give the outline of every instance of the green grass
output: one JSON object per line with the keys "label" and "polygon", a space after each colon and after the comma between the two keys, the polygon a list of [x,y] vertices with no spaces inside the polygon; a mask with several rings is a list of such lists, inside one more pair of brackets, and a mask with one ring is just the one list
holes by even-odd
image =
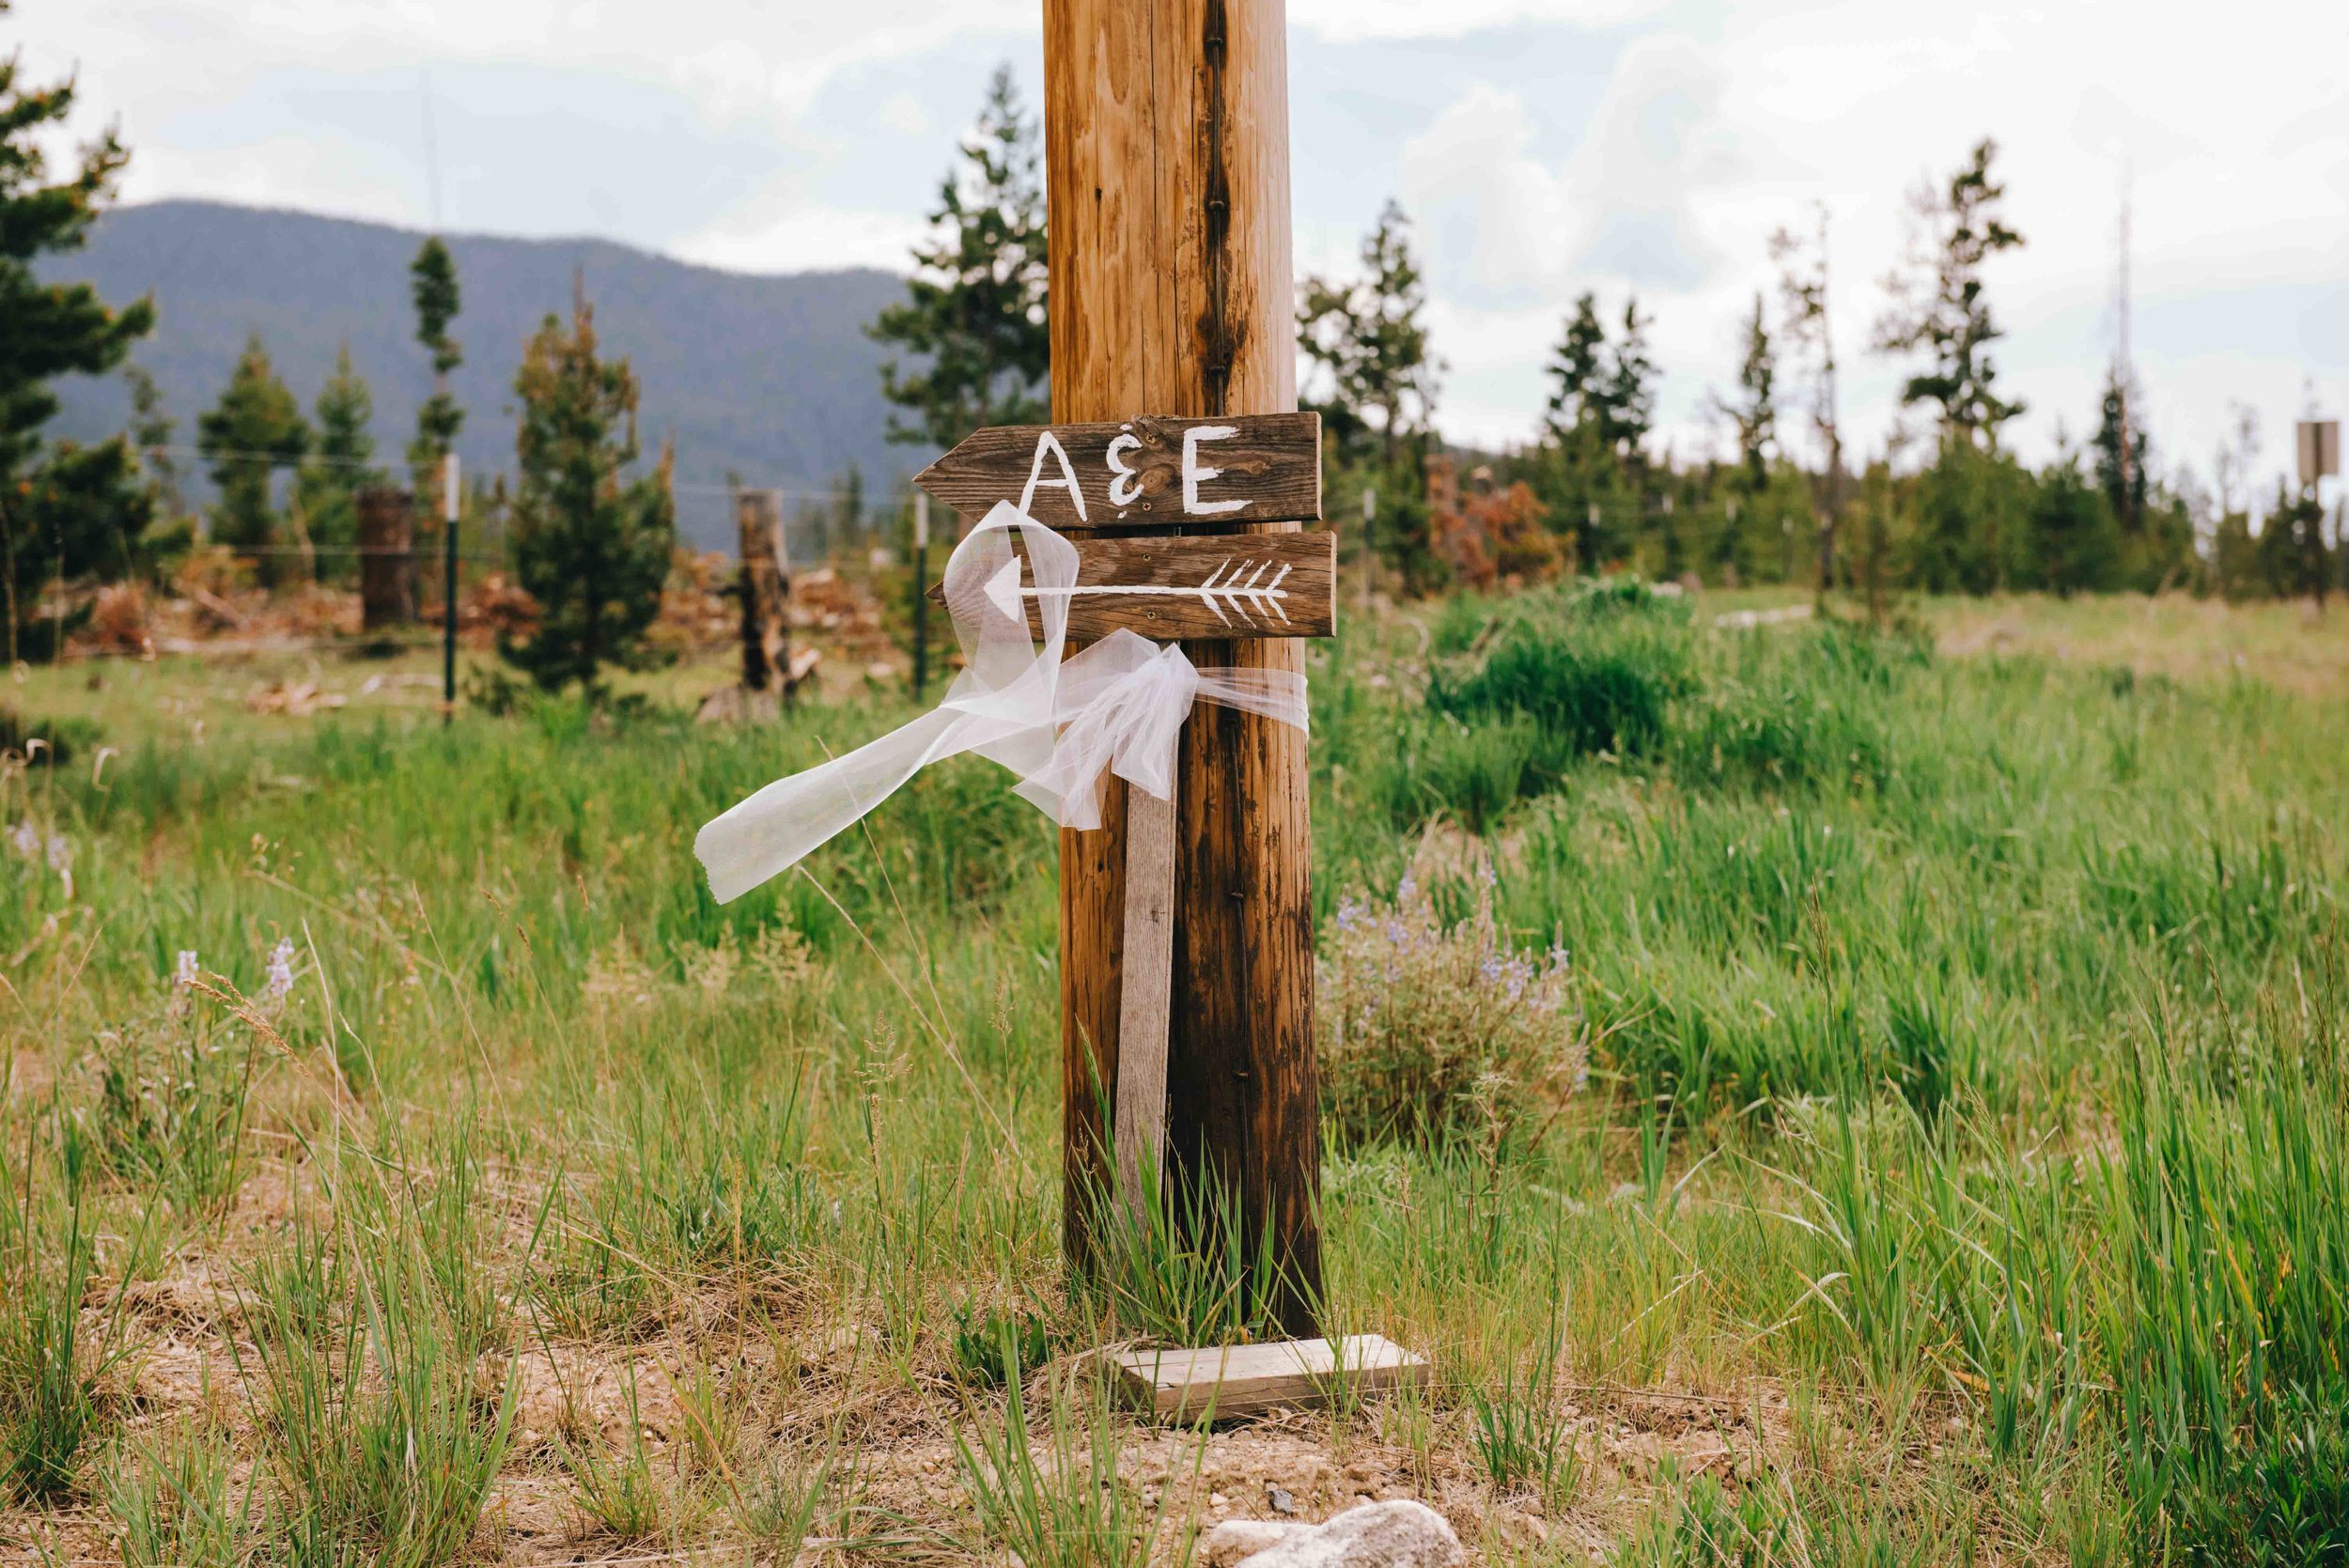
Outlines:
{"label": "green grass", "polygon": [[[266,673],[171,662],[32,674],[14,695],[28,718],[75,721],[74,757],[0,782],[0,817],[70,846],[71,880],[0,846],[0,1012],[13,1067],[0,1118],[0,1416],[11,1539],[108,1522],[88,1550],[137,1561],[449,1560],[670,1548],[774,1555],[833,1541],[883,1559],[1161,1561],[1191,1520],[1265,1511],[1250,1427],[1169,1441],[1113,1414],[1068,1361],[1022,1381],[1038,1351],[1259,1329],[1268,1264],[1137,1233],[1088,1291],[1059,1275],[1057,911],[1050,826],[976,761],[939,768],[797,874],[721,909],[690,860],[694,829],[749,789],[904,720],[902,703],[814,708],[775,731],[696,729],[665,702],[619,721],[560,704],[443,727],[356,698],[368,666],[321,668],[353,706],[306,721],[249,715],[239,695]],[[2087,604],[1924,607],[1964,654],[1836,623],[1716,631],[1703,606],[1561,592],[1386,615],[1314,652],[1315,896],[1328,952],[1344,901],[1390,908],[1408,872],[1446,924],[1490,906],[1501,944],[1542,963],[1561,952],[1589,1080],[1517,1108],[1510,1136],[1433,1135],[1429,1120],[1331,1104],[1323,1180],[1330,1318],[1428,1351],[1440,1378],[1426,1397],[1355,1402],[1293,1427],[1329,1476],[1276,1476],[1317,1517],[1363,1490],[1417,1492],[1450,1511],[1482,1561],[1563,1560],[1503,1516],[1534,1516],[1627,1562],[2339,1561],[2349,1549],[2349,1133],[2339,902],[2349,882],[2349,710],[2339,692],[2160,639],[2289,651],[2279,614]],[[1735,1467],[1684,1467],[1714,1427],[1735,1434]],[[270,954],[289,939],[292,986],[273,995]],[[173,984],[180,952],[199,955],[201,989]]]}

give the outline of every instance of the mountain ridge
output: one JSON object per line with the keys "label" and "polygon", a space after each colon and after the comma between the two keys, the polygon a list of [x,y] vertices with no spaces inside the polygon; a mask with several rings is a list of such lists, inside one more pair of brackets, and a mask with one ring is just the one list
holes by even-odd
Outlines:
{"label": "mountain ridge", "polygon": [[[750,485],[785,489],[791,511],[813,505],[853,467],[863,474],[868,496],[887,494],[935,453],[888,442],[879,371],[885,350],[862,331],[882,306],[903,296],[903,277],[870,267],[766,275],[730,272],[592,237],[529,239],[470,233],[445,235],[458,267],[465,307],[452,329],[467,354],[452,386],[468,417],[456,450],[473,474],[512,473],[515,377],[524,343],[547,314],[568,311],[575,268],[592,307],[603,351],[631,361],[642,388],[640,425],[648,458],[665,436],[677,439],[680,524],[691,542],[731,550],[734,534],[722,489],[731,472]],[[194,447],[196,417],[217,398],[250,332],[258,331],[280,373],[307,411],[346,341],[373,395],[378,460],[397,470],[431,380],[424,350],[414,343],[407,268],[425,231],[294,210],[176,198],[117,207],[100,217],[85,250],[42,258],[44,279],[91,282],[111,304],[153,293],[159,325],[132,355],[157,379],[178,446]],[[89,442],[121,431],[131,415],[127,383],[119,377],[66,379],[49,434]],[[200,481],[200,462],[184,457],[180,467]]]}

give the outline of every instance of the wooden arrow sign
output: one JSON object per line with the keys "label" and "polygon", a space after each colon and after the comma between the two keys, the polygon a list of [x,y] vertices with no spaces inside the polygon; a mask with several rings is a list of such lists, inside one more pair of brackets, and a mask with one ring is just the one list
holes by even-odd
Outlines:
{"label": "wooden arrow sign", "polygon": [[1038,521],[1062,531],[1161,528],[1178,524],[1320,520],[1320,416],[1310,412],[1193,419],[1143,416],[1116,423],[987,427],[974,433],[914,477],[917,485],[967,518],[977,520],[999,502],[1011,501]]}
{"label": "wooden arrow sign", "polygon": [[[1090,642],[1123,626],[1153,640],[1325,637],[1334,635],[1335,535],[1320,532],[1225,536],[1084,538],[1071,540],[1080,556],[1077,581],[1060,593],[1068,605],[1067,636],[1076,643]],[[1040,598],[1022,556],[1001,570],[985,591],[1007,615],[1024,610],[1034,634],[1042,635]],[[942,585],[930,589],[932,598],[942,598]]]}

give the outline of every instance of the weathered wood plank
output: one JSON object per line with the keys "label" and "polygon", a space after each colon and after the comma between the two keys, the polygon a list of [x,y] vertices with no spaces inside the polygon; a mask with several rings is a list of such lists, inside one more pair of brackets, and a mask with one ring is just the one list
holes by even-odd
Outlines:
{"label": "weathered wood plank", "polygon": [[1138,415],[1122,421],[986,427],[973,433],[914,477],[914,484],[974,521],[1003,501],[1014,502],[1037,520],[1061,530],[1320,520],[1320,424],[1318,413],[1292,412],[1193,418]]}
{"label": "weathered wood plank", "polygon": [[1166,1114],[1166,1058],[1173,943],[1175,810],[1173,802],[1138,789],[1128,793],[1120,1040],[1114,1129],[1120,1196],[1138,1225],[1145,1221],[1158,1202]]}
{"label": "weathered wood plank", "polygon": [[1122,1352],[1112,1358],[1120,1390],[1135,1408],[1163,1421],[1252,1417],[1279,1407],[1313,1407],[1327,1403],[1342,1381],[1352,1395],[1380,1394],[1412,1383],[1424,1389],[1433,1373],[1426,1359],[1374,1333],[1346,1337],[1339,1350],[1321,1338],[1241,1345]]}
{"label": "weathered wood plank", "polygon": [[[1160,642],[1200,638],[1325,637],[1334,635],[1336,572],[1334,534],[1317,533],[1189,537],[1076,538],[1080,567],[1073,589],[1060,596],[1068,605],[1067,636],[1076,644],[1088,643],[1123,627]],[[1034,635],[1042,636],[1042,596],[1023,573],[1019,588]],[[927,597],[943,601],[943,584],[933,584]]]}

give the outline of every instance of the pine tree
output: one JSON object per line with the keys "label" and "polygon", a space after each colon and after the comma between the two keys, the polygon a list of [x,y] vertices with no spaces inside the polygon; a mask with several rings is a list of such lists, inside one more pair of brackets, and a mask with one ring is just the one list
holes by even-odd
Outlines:
{"label": "pine tree", "polygon": [[187,513],[177,458],[171,450],[176,426],[167,413],[160,386],[143,365],[125,365],[124,375],[131,393],[133,418],[127,433],[148,475],[156,508],[165,517],[176,520]]}
{"label": "pine tree", "polygon": [[371,465],[376,444],[371,431],[372,397],[366,382],[355,373],[348,343],[339,350],[334,372],[322,388],[313,409],[317,436],[313,457],[303,466],[297,487],[298,499],[309,536],[317,546],[338,551],[357,542],[357,491],[381,482],[381,473]]}
{"label": "pine tree", "polygon": [[1812,498],[1817,534],[1816,589],[1822,599],[1834,584],[1837,533],[1845,496],[1836,360],[1829,306],[1828,215],[1824,203],[1817,208],[1815,239],[1802,240],[1782,227],[1770,239],[1770,254],[1780,267],[1781,336],[1808,370],[1812,427],[1824,447],[1822,472]]}
{"label": "pine tree", "polygon": [[640,456],[635,426],[640,388],[627,362],[599,359],[590,306],[580,301],[568,329],[551,314],[528,345],[514,385],[521,405],[517,442],[519,480],[512,509],[512,541],[518,582],[537,602],[537,625],[526,639],[501,638],[501,653],[550,691],[576,682],[591,696],[600,693],[602,666],[638,667],[643,661],[642,636],[658,612],[675,539],[675,511],[666,450],[655,474],[630,478],[624,472]]}
{"label": "pine tree", "polygon": [[2274,501],[2263,520],[2254,551],[2259,574],[2269,593],[2279,599],[2306,595],[2322,610],[2334,579],[2332,554],[2324,535],[2324,510],[2313,490],[2295,490],[2279,478]]}
{"label": "pine tree", "polygon": [[1746,330],[1746,349],[1739,372],[1739,396],[1735,403],[1719,405],[1736,429],[1742,486],[1748,495],[1759,495],[1768,483],[1768,466],[1777,440],[1776,349],[1767,327],[1762,294],[1757,290]]}
{"label": "pine tree", "polygon": [[1632,398],[1630,416],[1644,434],[1653,367],[1646,359],[1643,334],[1646,323],[1632,302],[1626,309],[1625,323],[1636,327],[1626,361],[1624,344],[1610,344],[1595,294],[1585,290],[1567,317],[1546,370],[1552,384],[1543,419],[1547,441],[1537,458],[1544,501],[1550,514],[1578,534],[1579,554],[1593,567],[1624,558],[1636,544],[1641,503],[1631,492],[1624,453],[1626,434],[1625,396]]}
{"label": "pine tree", "polygon": [[462,365],[462,347],[449,335],[449,327],[461,310],[461,293],[452,254],[437,235],[425,240],[411,266],[412,300],[417,321],[416,342],[427,349],[434,377],[434,391],[418,409],[416,432],[408,452],[418,495],[434,494],[438,474],[466,418],[449,388],[449,377]]}
{"label": "pine tree", "polygon": [[2112,591],[2122,585],[2123,551],[2119,527],[2100,488],[2082,474],[2077,453],[2066,449],[2038,477],[2030,510],[2030,546],[2044,586],[2062,595]]}
{"label": "pine tree", "polygon": [[2108,367],[2100,411],[2100,421],[2092,443],[2095,456],[2096,479],[2112,514],[2125,534],[2137,534],[2146,519],[2151,489],[2148,474],[2149,440],[2141,421],[2131,422],[2123,450],[2123,414],[2129,406],[2142,407],[2141,398],[2124,396],[2118,365]]}
{"label": "pine tree", "polygon": [[1563,446],[1576,446],[1592,453],[1611,450],[1612,437],[1608,427],[1606,334],[1594,293],[1586,290],[1577,301],[1545,371],[1553,384],[1546,407],[1545,427],[1551,440]]}
{"label": "pine tree", "polygon": [[132,466],[127,443],[57,449],[43,460],[39,431],[60,407],[48,383],[65,374],[101,375],[114,368],[154,322],[151,299],[112,309],[86,284],[45,284],[33,269],[37,257],[80,249],[96,217],[112,195],[129,157],[112,128],[86,144],[53,179],[50,158],[75,101],[71,81],[42,86],[24,82],[18,57],[0,58],[0,587],[5,587],[8,656],[20,656],[20,624],[30,625],[41,582],[88,570],[110,570],[127,556],[121,545],[144,527],[152,508],[139,505],[139,491],[111,478]]}
{"label": "pine tree", "polygon": [[1008,64],[995,71],[972,136],[962,144],[963,165],[942,178],[931,241],[915,248],[907,301],[883,309],[866,330],[872,338],[925,359],[921,370],[910,372],[894,358],[882,365],[883,395],[913,417],[889,421],[892,441],[950,447],[983,426],[1043,422],[1049,415],[1050,341],[1047,316],[1047,237],[1036,125],[1023,113]]}
{"label": "pine tree", "polygon": [[1436,377],[1442,366],[1429,355],[1424,282],[1408,242],[1409,221],[1398,204],[1390,199],[1359,251],[1363,276],[1357,282],[1340,283],[1311,275],[1300,286],[1298,324],[1300,351],[1325,373],[1341,421],[1357,420],[1365,410],[1377,411],[1382,466],[1392,474],[1406,432],[1424,428],[1432,416]]}
{"label": "pine tree", "polygon": [[1641,316],[1635,294],[1626,300],[1620,336],[1613,349],[1604,384],[1606,427],[1610,449],[1629,471],[1636,472],[1645,465],[1644,443],[1653,427],[1657,371],[1647,347],[1647,334],[1654,318]]}
{"label": "pine tree", "polygon": [[122,580],[136,570],[140,539],[153,520],[153,500],[126,437],[86,445],[60,440],[19,485],[14,512],[29,523],[22,536],[12,539],[13,601],[24,615],[23,627],[10,626],[14,655],[46,660],[57,657],[57,631],[68,631],[87,614],[86,607],[69,618],[42,619],[35,613],[42,585],[88,579]]}
{"label": "pine tree", "polygon": [[864,485],[861,466],[851,464],[846,474],[835,479],[833,487],[834,522],[837,536],[844,545],[851,547],[863,533],[865,510]]}
{"label": "pine tree", "polygon": [[275,536],[277,518],[272,505],[272,480],[276,468],[298,466],[309,447],[309,432],[295,398],[277,374],[258,333],[251,335],[218,402],[198,420],[198,443],[220,496],[213,510],[212,537],[235,550],[258,551],[270,548]]}
{"label": "pine tree", "polygon": [[1719,532],[1709,548],[1698,551],[1718,582],[1783,580],[1793,575],[1791,517],[1803,509],[1787,487],[1800,488],[1799,478],[1773,471],[1779,454],[1778,342],[1770,331],[1763,294],[1757,291],[1744,329],[1745,349],[1735,397],[1710,396],[1711,409],[1734,429],[1738,458],[1725,478],[1726,496],[1719,497],[1717,509],[1707,509],[1704,489],[1698,489],[1688,511],[1701,525],[1715,521]]}
{"label": "pine tree", "polygon": [[1987,347],[2000,336],[1984,292],[1983,269],[1990,258],[2025,241],[1999,215],[2006,188],[1992,176],[1997,144],[1984,137],[1943,188],[1924,185],[1911,194],[1911,230],[1906,267],[1886,279],[1890,306],[1876,327],[1876,345],[1887,353],[1924,353],[1928,367],[1906,380],[1903,404],[1931,402],[1939,406],[1943,443],[1996,444],[1999,426],[2025,411],[2023,402],[2001,399],[1995,390],[1996,367]]}

